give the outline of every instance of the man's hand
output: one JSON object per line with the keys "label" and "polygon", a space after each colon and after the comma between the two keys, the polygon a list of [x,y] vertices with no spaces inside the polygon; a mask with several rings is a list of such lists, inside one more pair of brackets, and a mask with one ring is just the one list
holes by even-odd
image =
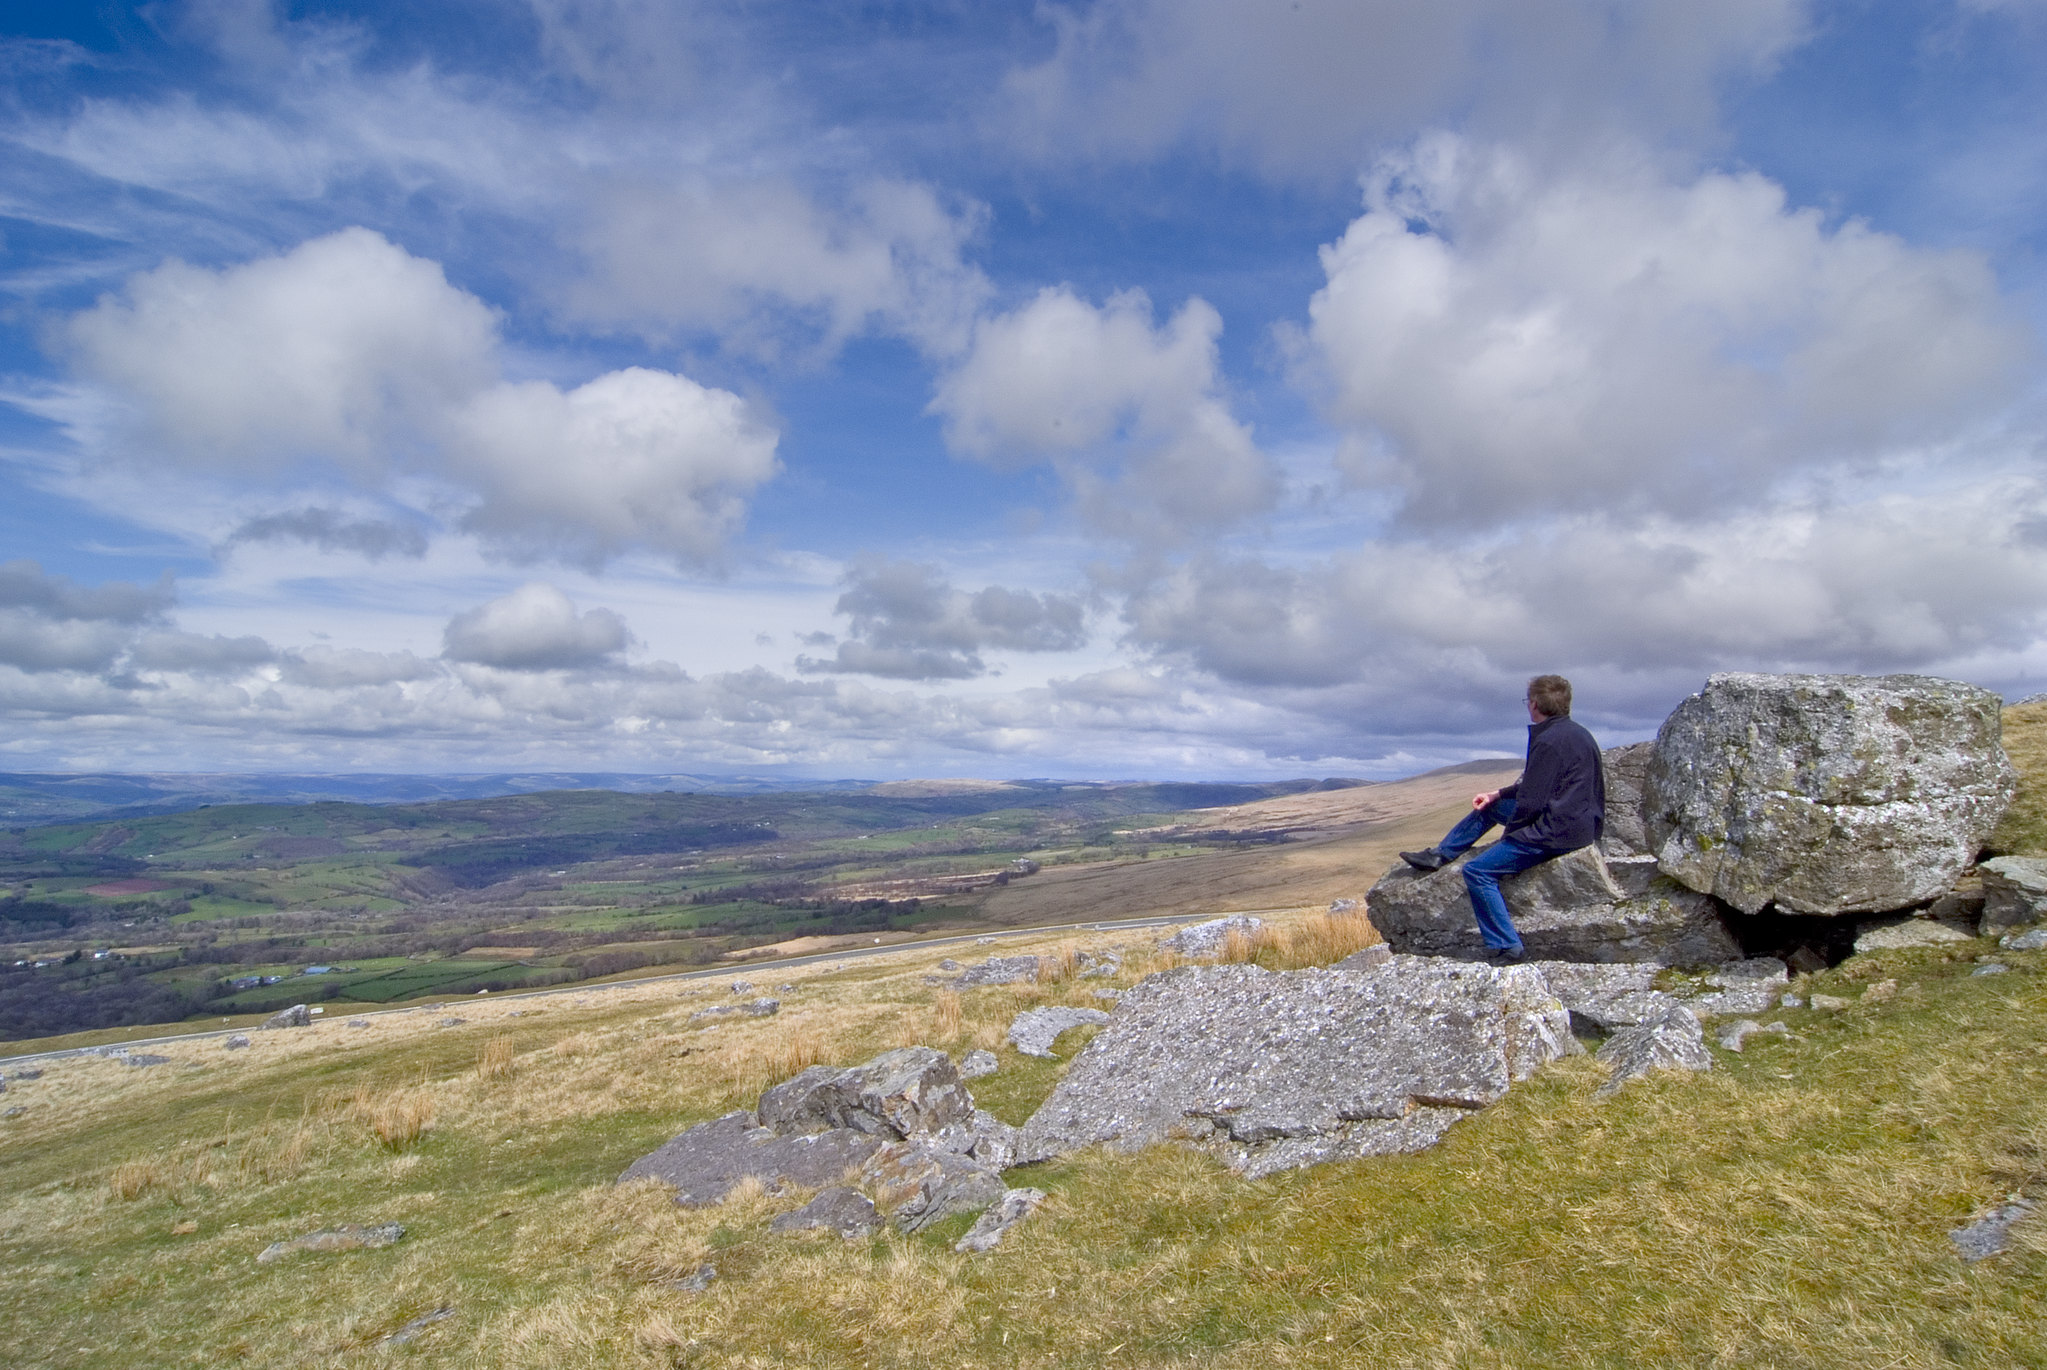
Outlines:
{"label": "man's hand", "polygon": [[1500,797],[1500,791],[1495,790],[1475,795],[1472,802],[1473,810],[1482,809],[1495,802]]}

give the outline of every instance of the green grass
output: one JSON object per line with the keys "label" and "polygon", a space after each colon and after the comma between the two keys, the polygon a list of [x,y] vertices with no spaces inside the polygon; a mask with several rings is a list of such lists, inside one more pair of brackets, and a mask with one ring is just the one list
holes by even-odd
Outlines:
{"label": "green grass", "polygon": [[[4,1097],[25,1107],[0,1138],[0,1362],[13,1366],[301,1365],[730,1366],[1980,1366],[2047,1365],[2047,1224],[2022,1223],[2011,1252],[1971,1268],[1956,1260],[1946,1233],[2012,1191],[2047,1197],[2047,956],[2005,953],[2013,974],[1970,977],[1980,944],[1859,958],[1802,986],[1857,1000],[1842,1012],[1787,1011],[1794,1039],[1757,1038],[1706,1075],[1658,1074],[1597,1101],[1601,1069],[1583,1058],[1549,1068],[1418,1156],[1319,1166],[1251,1184],[1190,1151],[1091,1152],[1011,1174],[1053,1198],[995,1254],[968,1259],[950,1251],[964,1218],[915,1237],[783,1238],[767,1220],[801,1199],[743,1195],[712,1210],[677,1210],[655,1186],[613,1187],[623,1166],[684,1126],[753,1096],[791,1043],[808,1040],[842,1063],[905,1040],[993,1046],[1013,1012],[1035,1002],[1085,1002],[1096,981],[969,992],[951,1036],[922,964],[874,963],[803,973],[780,1018],[702,1030],[687,1013],[724,997],[715,987],[634,986],[540,1000],[471,1002],[461,1029],[420,1013],[264,1035],[250,1052],[177,1048],[179,1064],[136,1072],[102,1060],[65,1061]],[[406,1222],[398,1247],[255,1265],[267,1242],[341,1221]],[[1018,1121],[1043,1099],[1064,1067],[1001,1051],[1003,1070],[973,1086],[983,1106]],[[364,1111],[393,1094],[430,1098],[435,1119],[416,1145],[389,1148],[370,1134]],[[376,1338],[443,1303],[457,1310],[404,1352],[376,1351]],[[518,1050],[510,1076],[487,1081],[474,1069],[483,1043],[502,1033]],[[707,1259],[721,1274],[703,1295],[670,1287]],[[1880,1003],[1859,996],[1885,978],[1899,989]]]}

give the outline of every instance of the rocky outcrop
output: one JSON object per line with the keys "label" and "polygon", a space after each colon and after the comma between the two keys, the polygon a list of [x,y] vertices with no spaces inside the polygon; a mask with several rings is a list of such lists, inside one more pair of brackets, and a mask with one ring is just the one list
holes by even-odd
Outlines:
{"label": "rocky outcrop", "polygon": [[280,1011],[273,1015],[260,1026],[265,1029],[279,1029],[309,1026],[312,1019],[310,1008],[305,1004],[297,1004]]}
{"label": "rocky outcrop", "polygon": [[1986,861],[1978,867],[1983,893],[1981,927],[1986,934],[2047,919],[2047,858],[2005,856]]}
{"label": "rocky outcrop", "polygon": [[1648,771],[1654,747],[1652,741],[1604,750],[1602,758],[1605,785],[1606,807],[1601,845],[1608,857],[1645,855],[1650,849],[1643,814],[1643,803]]}
{"label": "rocky outcrop", "polygon": [[955,990],[978,988],[1005,984],[1034,982],[1039,976],[1039,957],[1025,956],[991,958],[981,964],[969,967],[949,984]]}
{"label": "rocky outcrop", "polygon": [[1719,674],[1675,710],[1659,732],[1648,773],[1643,812],[1648,843],[1664,873],[1751,915],[1772,904],[1782,911],[1806,914],[1891,911],[1924,904],[1948,890],[1969,865],[2013,796],[2016,775],[2002,747],[1998,696],[1966,684],[1928,677]]}
{"label": "rocky outcrop", "polygon": [[960,1253],[984,1253],[995,1248],[1012,1228],[1032,1214],[1046,1199],[1045,1192],[1032,1188],[1018,1188],[1007,1191],[977,1219],[972,1228],[953,1248]]}
{"label": "rocky outcrop", "polygon": [[1270,972],[1251,966],[1188,967],[1151,976],[1125,995],[1111,1021],[1077,1057],[1049,1099],[1021,1129],[1019,1159],[1043,1160],[1101,1142],[1129,1151],[1166,1140],[1205,1149],[1251,1177],[1329,1160],[1416,1150],[1433,1143],[1453,1121],[1494,1101],[1542,1064],[1577,1049],[1566,1012],[1537,972],[1523,967],[1496,968],[1430,958],[1398,957],[1377,969]]}
{"label": "rocky outcrop", "polygon": [[962,1080],[971,1080],[995,1073],[999,1068],[999,1061],[993,1052],[983,1049],[976,1049],[967,1053],[960,1062],[958,1072]]}
{"label": "rocky outcrop", "polygon": [[1193,959],[1211,958],[1222,954],[1232,933],[1247,937],[1254,936],[1262,926],[1262,920],[1250,915],[1231,915],[1185,927],[1162,939],[1159,944],[1162,949]]}
{"label": "rocky outcrop", "polygon": [[1657,1069],[1708,1070],[1712,1065],[1711,1053],[1704,1044],[1703,1031],[1699,1018],[1684,1006],[1675,1006],[1634,1026],[1617,1031],[1600,1048],[1595,1058],[1614,1067],[1608,1081],[1596,1092],[1603,1096],[1615,1093],[1630,1080]]}
{"label": "rocky outcrop", "polygon": [[658,1179],[676,1189],[676,1203],[693,1207],[719,1203],[746,1178],[758,1178],[773,1193],[791,1186],[814,1187],[835,1184],[849,1169],[864,1165],[885,1143],[881,1136],[848,1128],[785,1135],[762,1125],[752,1110],[739,1110],[691,1128],[657,1150],[635,1161],[620,1177],[620,1183],[646,1178]]}
{"label": "rocky outcrop", "polygon": [[1053,1045],[1061,1034],[1075,1027],[1107,1023],[1110,1015],[1102,1010],[1059,1006],[1050,1006],[1026,1010],[1014,1019],[1007,1035],[1008,1042],[1024,1054],[1046,1059],[1054,1058]]}
{"label": "rocky outcrop", "polygon": [[[1650,962],[1667,965],[1717,963],[1740,955],[1716,902],[1661,876],[1645,858],[1607,860],[1596,847],[1586,847],[1502,882],[1502,890],[1530,956],[1546,960],[1593,962]],[[1478,958],[1485,954],[1461,872],[1466,858],[1433,873],[1418,872],[1402,863],[1385,874],[1367,895],[1368,918],[1397,953]]]}
{"label": "rocky outcrop", "polygon": [[739,1017],[761,1017],[772,1016],[779,1011],[780,1002],[773,998],[757,998],[746,1003],[735,1005],[716,1005],[691,1013],[689,1022],[710,1021]]}
{"label": "rocky outcrop", "polygon": [[770,1223],[770,1230],[779,1234],[815,1229],[831,1230],[849,1241],[869,1235],[880,1227],[882,1221],[873,1202],[857,1190],[844,1186],[835,1186],[819,1192],[810,1202],[795,1210],[775,1217]]}
{"label": "rocky outcrop", "polygon": [[843,1128],[896,1140],[971,1120],[975,1109],[971,1097],[960,1081],[957,1069],[946,1053],[927,1047],[909,1047],[891,1051],[853,1068],[814,1066],[763,1093],[757,1107],[761,1125],[783,1135]]}

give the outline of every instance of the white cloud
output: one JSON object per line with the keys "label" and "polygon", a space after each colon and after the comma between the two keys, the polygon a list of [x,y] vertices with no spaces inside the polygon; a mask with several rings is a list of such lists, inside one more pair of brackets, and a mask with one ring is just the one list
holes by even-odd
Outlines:
{"label": "white cloud", "polygon": [[417,524],[387,519],[357,517],[334,507],[314,506],[245,519],[223,542],[226,547],[244,543],[295,542],[308,544],[326,552],[353,552],[374,561],[393,554],[418,559],[427,551],[427,535]]}
{"label": "white cloud", "polygon": [[947,440],[956,451],[1002,467],[1049,459],[1072,481],[1090,518],[1100,526],[1141,537],[1175,537],[1197,528],[1212,527],[1269,507],[1277,491],[1273,468],[1223,397],[1216,343],[1223,321],[1206,301],[1191,298],[1162,328],[1153,324],[1151,301],[1140,291],[1119,292],[1098,308],[1064,287],[1049,287],[1019,309],[979,321],[970,352],[941,382],[930,408],[946,420]]}
{"label": "white cloud", "polygon": [[635,328],[662,339],[692,328],[713,331],[735,350],[771,355],[795,345],[833,351],[849,338],[871,332],[905,337],[935,356],[963,347],[972,318],[992,290],[984,275],[961,256],[987,215],[978,205],[948,205],[927,185],[881,177],[857,182],[835,203],[782,178],[695,180],[667,187],[629,180],[599,195],[581,241],[592,270],[566,291],[569,312],[584,321]]}
{"label": "white cloud", "polygon": [[1830,228],[1817,211],[1788,209],[1781,188],[1757,174],[1712,173],[1675,185],[1627,153],[1562,174],[1546,174],[1510,150],[1435,134],[1380,165],[1368,182],[1368,210],[1322,258],[1329,282],[1310,304],[1313,356],[1327,375],[1330,414],[1355,434],[1349,465],[1360,478],[1404,484],[1412,520],[1475,524],[1549,511],[1642,504],[1676,510],[1753,497],[1785,471],[1948,436],[2008,400],[2033,347],[1978,255],[1917,249],[1856,222]]}
{"label": "white cloud", "polygon": [[775,473],[777,433],[756,420],[743,400],[727,391],[706,388],[683,376],[635,367],[607,374],[566,393],[547,381],[499,385],[476,397],[451,421],[450,468],[483,498],[465,517],[466,526],[516,551],[598,562],[634,547],[649,547],[692,563],[711,560],[744,518],[746,497]]}
{"label": "white cloud", "polygon": [[1282,6],[1259,0],[1102,0],[1090,5],[1048,5],[1042,11],[1058,30],[1057,50],[1046,61],[1011,74],[1004,131],[1045,158],[1149,159],[1188,144],[1258,170],[1282,174],[1343,175],[1365,162],[1375,144],[1457,115],[1499,130],[1527,132],[1539,123],[1552,143],[1604,126],[1699,127],[1711,122],[1716,84],[1734,74],[1764,71],[1805,32],[1804,0],[1739,0],[1703,5],[1687,0],[1310,0]]}
{"label": "white cloud", "polygon": [[[359,227],[313,240],[288,253],[215,271],[174,262],[132,278],[125,292],[71,318],[61,331],[81,371],[133,409],[141,430],[185,464],[279,476],[314,458],[338,464],[367,489],[380,490],[408,471],[450,480],[474,498],[464,521],[496,545],[519,556],[561,555],[591,563],[644,547],[688,563],[711,561],[744,518],[747,497],[774,473],[777,435],[737,396],[671,373],[635,367],[608,373],[566,392],[548,381],[503,381],[495,315],[475,297],[450,285],[438,267]],[[372,556],[413,549],[403,527],[382,530],[314,510],[244,526],[238,538],[294,536]]]}
{"label": "white cloud", "polygon": [[550,585],[535,583],[454,616],[444,631],[445,655],[450,660],[519,671],[584,668],[599,665],[624,650],[633,640],[622,617],[607,609],[595,608],[579,613],[564,593]]}

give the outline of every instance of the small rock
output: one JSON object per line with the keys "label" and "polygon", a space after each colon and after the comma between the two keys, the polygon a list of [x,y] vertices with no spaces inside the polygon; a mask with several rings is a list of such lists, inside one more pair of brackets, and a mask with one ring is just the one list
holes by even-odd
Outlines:
{"label": "small rock", "polygon": [[1107,988],[1093,990],[1093,997],[1113,1003],[1121,1000],[1124,991]]}
{"label": "small rock", "polygon": [[1836,996],[1816,993],[1810,996],[1810,1006],[1816,1010],[1835,1011],[1846,1009],[1851,1004],[1849,1000]]}
{"label": "small rock", "polygon": [[1894,979],[1887,979],[1868,986],[1861,997],[1867,1002],[1885,1002],[1895,997],[1898,992],[1898,982]]}
{"label": "small rock", "polygon": [[1041,1191],[1033,1188],[1007,1189],[996,1202],[979,1216],[970,1230],[954,1247],[960,1253],[985,1253],[999,1244],[1008,1231],[1035,1211],[1048,1197]]}
{"label": "small rock", "polygon": [[127,1066],[138,1068],[145,1068],[169,1063],[171,1058],[161,1055],[142,1053],[123,1054],[120,1058]]}
{"label": "small rock", "polygon": [[276,1013],[261,1025],[263,1029],[278,1029],[309,1026],[311,1022],[311,1015],[309,1006],[305,1004],[297,1004]]}
{"label": "small rock", "polygon": [[1803,1007],[1805,1002],[1799,995],[1792,993],[1786,993],[1779,998],[1779,1006],[1788,1009],[1795,1009]]}
{"label": "small rock", "polygon": [[21,1115],[26,1112],[25,1107],[17,1105],[8,1108],[0,1113],[0,1118],[13,1118]]}
{"label": "small rock", "polygon": [[770,1231],[784,1233],[821,1228],[830,1229],[848,1241],[870,1235],[880,1227],[882,1220],[872,1201],[855,1189],[843,1185],[824,1190],[802,1207],[774,1218],[770,1224]]}
{"label": "small rock", "polygon": [[670,1282],[670,1287],[681,1292],[701,1293],[719,1276],[716,1267],[707,1262],[702,1264],[690,1276]]}
{"label": "small rock", "polygon": [[1095,1009],[1053,1006],[1030,1009],[1019,1014],[1012,1023],[1006,1040],[1024,1054],[1045,1059],[1054,1058],[1053,1045],[1061,1034],[1075,1027],[1109,1022],[1109,1013]]}
{"label": "small rock", "polygon": [[250,1046],[250,1039],[245,1035],[237,1033],[227,1037],[223,1043],[224,1049],[231,1050],[243,1049]]}
{"label": "small rock", "polygon": [[42,1077],[43,1071],[37,1068],[15,1070],[10,1077],[18,1081],[29,1081],[38,1079]]}
{"label": "small rock", "polygon": [[285,1256],[300,1252],[330,1252],[363,1249],[375,1249],[391,1245],[404,1238],[405,1228],[400,1224],[391,1222],[371,1225],[344,1224],[336,1228],[323,1230],[272,1243],[257,1258],[259,1263],[271,1263]]}
{"label": "small rock", "polygon": [[1973,940],[1969,934],[1947,924],[1927,918],[1909,917],[1862,923],[1853,946],[1857,953],[1908,948]]}
{"label": "small rock", "polygon": [[978,1212],[1000,1199],[1005,1190],[998,1165],[992,1166],[966,1152],[950,1149],[949,1145],[970,1142],[966,1134],[953,1137],[919,1136],[892,1143],[878,1150],[864,1172],[864,1179],[888,1192],[907,1195],[896,1207],[892,1218],[899,1231],[918,1232],[955,1213]]}
{"label": "small rock", "polygon": [[2004,974],[2009,972],[2009,967],[2003,963],[1995,962],[1989,962],[1979,966],[1971,972],[1972,977]]}
{"label": "small rock", "polygon": [[438,1025],[442,1027],[452,1027],[462,1025],[467,1021],[464,1018],[451,1016],[440,1019]]}
{"label": "small rock", "polygon": [[963,969],[963,964],[952,958],[948,957],[937,964],[936,970],[957,973]]}
{"label": "small rock", "polygon": [[383,1345],[406,1345],[413,1341],[430,1326],[453,1315],[453,1306],[444,1305],[412,1319],[392,1333],[381,1339]]}
{"label": "small rock", "polygon": [[779,1011],[779,1001],[771,998],[760,998],[741,1005],[715,1005],[691,1014],[689,1021],[710,1020],[736,1016],[761,1017],[772,1016]]}
{"label": "small rock", "polygon": [[368,1019],[358,1017],[347,1020],[347,1026],[351,1028],[369,1028],[371,1025]]}
{"label": "small rock", "polygon": [[1973,1263],[2005,1251],[2010,1228],[2036,1207],[2032,1201],[2016,1197],[2012,1202],[1992,1210],[1982,1218],[1949,1234],[1964,1261]]}
{"label": "small rock", "polygon": [[753,993],[755,987],[749,982],[742,980],[736,980],[731,983],[730,992],[734,997]]}
{"label": "small rock", "polygon": [[1984,862],[1976,869],[1981,878],[1984,899],[1981,920],[1985,932],[2022,925],[2047,917],[2047,858],[2006,856]]}
{"label": "small rock", "polygon": [[1713,1064],[1710,1052],[1704,1047],[1702,1026],[1694,1013],[1679,1005],[1650,1020],[1615,1033],[1596,1053],[1596,1059],[1614,1064],[1611,1078],[1596,1092],[1602,1096],[1611,1095],[1631,1079],[1656,1069],[1709,1070]]}
{"label": "small rock", "polygon": [[1826,969],[1828,965],[1826,958],[1810,946],[1801,946],[1785,958],[1791,970],[1799,974],[1811,975]]}
{"label": "small rock", "polygon": [[979,1078],[997,1072],[1000,1063],[994,1053],[985,1049],[977,1049],[968,1053],[962,1060],[959,1067],[959,1075],[962,1080]]}
{"label": "small rock", "polygon": [[1034,955],[992,958],[979,965],[968,967],[952,984],[953,989],[966,989],[1008,984],[1034,982],[1039,976],[1039,958]]}
{"label": "small rock", "polygon": [[1999,940],[1999,946],[2016,951],[2032,951],[2047,949],[2047,927],[2038,927],[2022,933],[2006,935]]}
{"label": "small rock", "polygon": [[1161,948],[1189,958],[1219,957],[1225,949],[1229,936],[1233,932],[1246,937],[1254,935],[1263,925],[1261,920],[1251,915],[1233,915],[1185,927],[1160,941]]}
{"label": "small rock", "polygon": [[976,945],[993,945],[998,939],[992,936],[985,936],[976,938]]}
{"label": "small rock", "polygon": [[1355,913],[1361,911],[1361,904],[1359,900],[1351,898],[1339,898],[1332,900],[1328,908],[1328,914],[1337,915]]}
{"label": "small rock", "polygon": [[1345,957],[1334,964],[1333,969],[1352,971],[1359,971],[1377,969],[1390,963],[1394,954],[1390,945],[1382,942],[1366,947]]}
{"label": "small rock", "polygon": [[1762,1030],[1761,1024],[1752,1019],[1739,1019],[1722,1027],[1717,1038],[1718,1044],[1725,1050],[1740,1053],[1747,1037]]}
{"label": "small rock", "polygon": [[1788,982],[1788,966],[1772,956],[1725,962],[1705,979],[1713,990],[1690,1001],[1688,1006],[1698,1015],[1707,1016],[1760,1013],[1768,1009]]}
{"label": "small rock", "polygon": [[1111,950],[1098,956],[1083,952],[1079,956],[1080,963],[1084,968],[1079,971],[1079,978],[1104,978],[1118,973],[1122,968],[1122,957]]}

